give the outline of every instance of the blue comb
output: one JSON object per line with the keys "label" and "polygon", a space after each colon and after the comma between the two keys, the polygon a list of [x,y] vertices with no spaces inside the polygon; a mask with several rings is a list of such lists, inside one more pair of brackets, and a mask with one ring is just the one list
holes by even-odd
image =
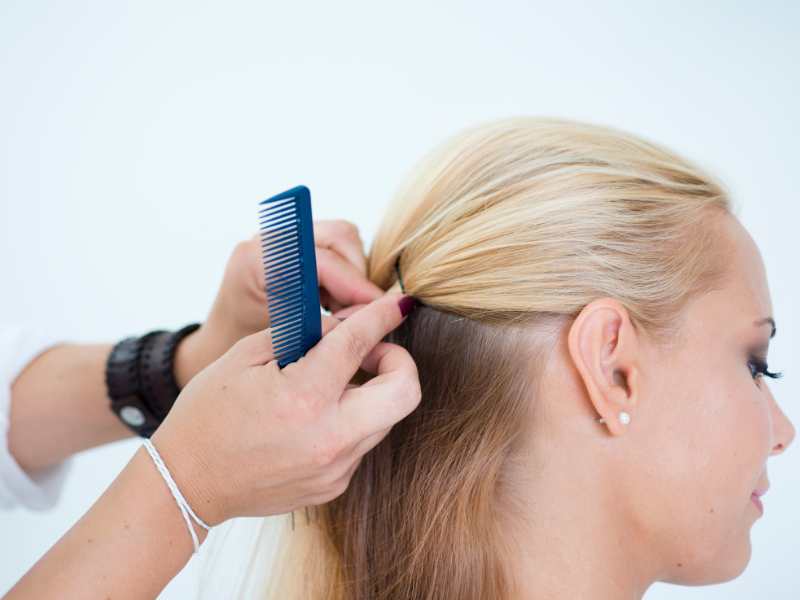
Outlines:
{"label": "blue comb", "polygon": [[313,232],[313,225],[309,188],[300,185],[259,202],[260,235],[266,285],[266,291],[274,356],[281,368],[299,359],[321,339],[321,324],[320,301]]}

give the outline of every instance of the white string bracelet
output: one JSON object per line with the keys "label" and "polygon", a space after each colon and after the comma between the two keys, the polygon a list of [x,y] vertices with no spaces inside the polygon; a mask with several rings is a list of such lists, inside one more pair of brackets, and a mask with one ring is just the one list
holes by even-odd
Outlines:
{"label": "white string bracelet", "polygon": [[210,532],[210,526],[195,514],[181,493],[158,452],[149,438],[144,438],[144,446],[151,457],[163,479],[166,483],[179,508],[188,528],[192,538],[195,554],[199,549],[199,541],[195,529],[190,520],[190,517],[199,525]]}

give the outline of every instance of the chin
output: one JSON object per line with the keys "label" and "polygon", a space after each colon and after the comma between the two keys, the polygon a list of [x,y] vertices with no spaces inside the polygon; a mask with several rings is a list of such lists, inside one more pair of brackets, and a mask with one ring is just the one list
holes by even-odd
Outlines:
{"label": "chin", "polygon": [[663,581],[669,583],[686,586],[698,586],[720,584],[733,580],[744,572],[751,558],[752,548],[748,532],[743,538],[737,540],[733,543],[725,544],[717,553],[699,551],[692,559],[685,561],[677,561],[672,564],[671,576]]}

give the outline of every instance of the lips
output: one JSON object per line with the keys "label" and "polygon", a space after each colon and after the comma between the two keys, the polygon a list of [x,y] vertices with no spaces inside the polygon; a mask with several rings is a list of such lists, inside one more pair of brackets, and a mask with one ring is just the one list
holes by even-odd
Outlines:
{"label": "lips", "polygon": [[769,489],[768,483],[765,487],[758,488],[752,492],[751,497],[752,502],[754,503],[759,510],[762,515],[764,512],[763,504],[760,499],[760,496],[764,495]]}

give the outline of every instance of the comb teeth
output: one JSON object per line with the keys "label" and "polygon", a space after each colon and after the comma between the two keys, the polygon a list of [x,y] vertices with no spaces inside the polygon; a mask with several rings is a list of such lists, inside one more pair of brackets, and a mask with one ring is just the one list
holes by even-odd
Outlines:
{"label": "comb teeth", "polygon": [[304,186],[297,187],[262,201],[259,216],[261,244],[267,298],[274,355],[281,367],[302,357],[321,337],[321,319],[319,309],[319,294],[309,190]]}

